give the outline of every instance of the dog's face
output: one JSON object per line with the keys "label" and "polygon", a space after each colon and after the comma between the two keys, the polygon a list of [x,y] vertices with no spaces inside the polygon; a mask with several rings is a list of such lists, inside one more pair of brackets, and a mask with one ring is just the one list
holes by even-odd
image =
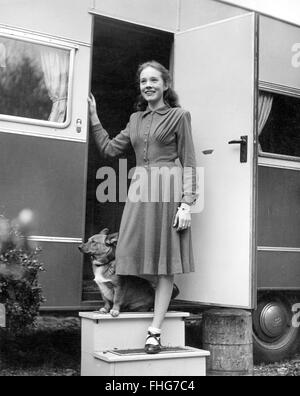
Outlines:
{"label": "dog's face", "polygon": [[118,239],[118,233],[110,234],[108,229],[103,229],[100,233],[93,236],[85,243],[84,243],[78,247],[81,252],[90,256],[92,260],[97,262],[99,266],[107,264],[114,259],[115,255],[115,249]]}

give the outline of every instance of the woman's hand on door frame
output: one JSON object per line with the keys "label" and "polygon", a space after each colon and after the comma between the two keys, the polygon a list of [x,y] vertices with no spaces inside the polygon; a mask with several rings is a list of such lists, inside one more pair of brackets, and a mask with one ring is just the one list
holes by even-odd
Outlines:
{"label": "woman's hand on door frame", "polygon": [[89,111],[89,115],[92,126],[99,124],[100,122],[97,111],[97,104],[95,98],[91,92],[88,98]]}

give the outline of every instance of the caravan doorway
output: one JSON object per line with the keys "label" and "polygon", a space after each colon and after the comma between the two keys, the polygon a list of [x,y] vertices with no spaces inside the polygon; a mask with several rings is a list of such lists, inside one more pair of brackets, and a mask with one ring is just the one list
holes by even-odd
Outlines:
{"label": "caravan doorway", "polygon": [[[136,75],[139,64],[151,60],[156,60],[168,68],[172,67],[173,34],[171,33],[108,18],[96,16],[94,23],[94,31],[91,90],[97,100],[99,117],[104,127],[112,138],[125,128],[131,114],[135,111],[134,106],[139,92]],[[106,202],[102,203],[97,200],[96,194],[97,188],[103,180],[97,180],[96,175],[99,168],[106,166],[112,167],[116,173],[117,181],[119,177],[119,159],[105,159],[101,158],[92,136],[89,138],[88,155],[87,193],[86,208],[86,220],[85,239],[108,227],[111,233],[118,232],[124,207],[124,202],[118,202],[119,191],[117,187],[117,202]],[[94,284],[92,271],[88,258],[84,262],[83,281],[83,301],[94,301],[99,299],[97,288]],[[127,158],[127,172],[135,166],[135,155],[132,147],[122,158]],[[127,184],[129,188],[130,179]]]}

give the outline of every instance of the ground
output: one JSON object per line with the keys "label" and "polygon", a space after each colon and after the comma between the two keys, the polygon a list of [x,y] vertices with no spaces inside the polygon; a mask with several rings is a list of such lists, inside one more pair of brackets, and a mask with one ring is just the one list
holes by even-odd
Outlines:
{"label": "ground", "polygon": [[[80,319],[72,317],[65,318],[51,317],[44,317],[39,319],[36,329],[28,334],[23,336],[15,337],[8,337],[2,332],[0,332],[0,376],[80,376]],[[274,364],[264,364],[256,365],[254,371],[254,376],[300,376],[300,353],[287,361]]]}
{"label": "ground", "polygon": [[80,322],[79,318],[70,317],[66,318],[48,317],[39,318],[36,329],[25,335],[16,337],[10,337],[0,332],[0,376],[80,376],[80,345],[81,341],[80,332]]}
{"label": "ground", "polygon": [[300,376],[300,355],[297,355],[292,358],[291,359],[284,362],[277,363],[271,364],[263,364],[255,366],[254,375],[257,376]]}

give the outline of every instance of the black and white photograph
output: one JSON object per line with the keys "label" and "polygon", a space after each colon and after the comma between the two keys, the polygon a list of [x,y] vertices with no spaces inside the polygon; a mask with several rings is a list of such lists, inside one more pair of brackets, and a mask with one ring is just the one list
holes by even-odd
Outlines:
{"label": "black and white photograph", "polygon": [[100,390],[112,392],[126,391],[133,394],[149,391],[199,392],[202,388],[202,377],[300,376],[300,1],[294,0],[0,0],[0,377],[26,376],[101,377]]}

